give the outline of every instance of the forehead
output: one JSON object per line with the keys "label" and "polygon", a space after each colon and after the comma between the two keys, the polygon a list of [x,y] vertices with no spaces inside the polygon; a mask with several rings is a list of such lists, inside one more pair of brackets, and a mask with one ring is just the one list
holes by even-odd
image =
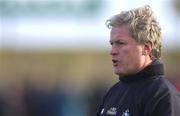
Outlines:
{"label": "forehead", "polygon": [[128,38],[132,38],[129,31],[128,26],[124,25],[123,25],[119,27],[112,27],[110,35],[111,36],[111,40],[122,39]]}

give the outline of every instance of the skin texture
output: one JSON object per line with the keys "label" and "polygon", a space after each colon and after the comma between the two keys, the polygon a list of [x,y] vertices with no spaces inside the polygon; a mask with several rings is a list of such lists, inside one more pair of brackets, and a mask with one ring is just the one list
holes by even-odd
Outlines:
{"label": "skin texture", "polygon": [[131,37],[128,27],[125,25],[121,25],[123,26],[116,27],[112,27],[110,35],[110,39],[111,49],[110,55],[112,56],[112,61],[113,65],[114,73],[120,76],[125,76],[134,74],[142,70],[143,69],[152,62],[151,58],[150,57],[150,53],[152,49],[152,47],[151,43],[147,43],[141,44],[135,41],[135,39]]}

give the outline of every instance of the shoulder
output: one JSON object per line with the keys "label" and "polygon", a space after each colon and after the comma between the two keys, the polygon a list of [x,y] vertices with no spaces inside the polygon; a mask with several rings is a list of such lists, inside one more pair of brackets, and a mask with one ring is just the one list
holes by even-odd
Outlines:
{"label": "shoulder", "polygon": [[111,102],[111,100],[113,100],[115,98],[119,98],[121,94],[122,95],[124,92],[125,90],[126,92],[126,88],[121,81],[120,81],[116,83],[110,88],[109,88],[103,98],[103,104],[107,102]]}
{"label": "shoulder", "polygon": [[121,87],[122,86],[120,81],[116,83],[109,89],[104,97],[105,99],[109,97],[111,94],[116,93],[117,93],[118,89],[119,91]]}
{"label": "shoulder", "polygon": [[[145,97],[144,102],[145,112],[148,113],[148,112],[153,114],[157,114],[161,115],[163,112],[164,114],[162,115],[166,116],[165,114],[177,114],[179,113],[180,103],[180,98],[179,93],[175,88],[168,80],[163,77],[159,78],[157,78],[153,80],[152,81],[147,88],[146,93],[147,96]],[[173,115],[175,116],[177,115]]]}
{"label": "shoulder", "polygon": [[146,97],[146,100],[150,99],[154,98],[152,99],[157,99],[165,97],[168,97],[170,100],[170,97],[177,96],[178,96],[179,93],[173,85],[163,76],[158,76],[160,77],[157,77],[151,80],[145,82],[144,84],[144,88],[143,90],[145,95],[146,95],[145,99]]}
{"label": "shoulder", "polygon": [[152,81],[147,88],[148,88],[148,91],[146,92],[149,92],[154,95],[169,94],[177,94],[178,92],[174,86],[174,85],[169,82],[164,76],[160,76],[160,77],[153,79]]}

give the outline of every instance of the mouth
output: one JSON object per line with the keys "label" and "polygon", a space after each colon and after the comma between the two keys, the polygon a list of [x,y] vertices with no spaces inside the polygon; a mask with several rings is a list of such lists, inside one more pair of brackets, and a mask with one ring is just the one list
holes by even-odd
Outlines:
{"label": "mouth", "polygon": [[118,60],[114,59],[112,59],[113,66],[116,66],[114,67],[118,66]]}

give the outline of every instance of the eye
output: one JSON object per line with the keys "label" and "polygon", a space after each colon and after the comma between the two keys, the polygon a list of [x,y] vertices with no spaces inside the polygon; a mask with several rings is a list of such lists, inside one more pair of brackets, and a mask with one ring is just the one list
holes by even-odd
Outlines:
{"label": "eye", "polygon": [[127,43],[123,41],[117,41],[116,44],[120,46],[122,45],[126,45]]}
{"label": "eye", "polygon": [[123,42],[117,42],[117,44],[121,44],[120,45],[125,43]]}
{"label": "eye", "polygon": [[110,42],[110,45],[113,45],[113,42]]}

